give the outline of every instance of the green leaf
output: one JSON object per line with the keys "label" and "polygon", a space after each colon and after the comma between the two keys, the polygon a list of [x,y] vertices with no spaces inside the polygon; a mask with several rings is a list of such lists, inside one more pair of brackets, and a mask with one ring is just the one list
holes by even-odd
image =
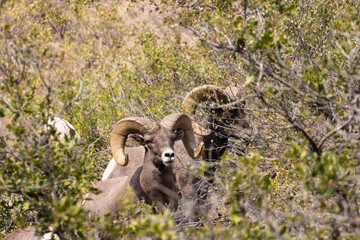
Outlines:
{"label": "green leaf", "polygon": [[10,31],[10,27],[12,27],[8,24],[7,23],[4,27],[5,32],[6,31]]}
{"label": "green leaf", "polygon": [[234,22],[234,26],[237,27],[239,26],[242,20],[242,16],[238,16],[235,20]]}

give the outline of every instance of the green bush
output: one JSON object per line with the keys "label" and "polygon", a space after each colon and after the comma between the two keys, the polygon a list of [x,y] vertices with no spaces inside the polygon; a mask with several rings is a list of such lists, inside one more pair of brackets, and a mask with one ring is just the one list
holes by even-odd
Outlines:
{"label": "green bush", "polygon": [[[39,234],[54,230],[63,239],[121,238],[188,239],[229,238],[254,239],[333,238],[356,239],[359,234],[358,176],[360,117],[359,52],[359,3],[355,1],[223,1],[201,1],[187,2],[171,1],[152,3],[137,1],[122,3],[107,1],[6,1],[0,1],[0,116],[12,119],[9,130],[14,139],[13,156],[2,160],[0,166],[0,220],[1,236],[5,236],[14,229],[29,225],[35,225]],[[119,218],[88,219],[81,205],[86,193],[94,190],[91,186],[99,179],[111,157],[108,141],[113,125],[123,117],[139,116],[158,121],[168,114],[181,111],[182,100],[188,91],[203,84],[234,85],[243,87],[247,97],[246,111],[254,133],[246,142],[231,140],[209,191],[207,214],[203,215],[196,227],[177,223],[177,213],[153,214],[152,208],[141,203],[123,202],[124,210]],[[40,127],[56,116],[62,117],[73,124],[82,139],[80,144],[71,139],[60,142],[53,129]],[[40,124],[30,131],[24,127],[24,119],[40,119]],[[10,140],[6,137],[1,140],[1,147]],[[238,147],[242,149],[243,157],[236,154]]]}

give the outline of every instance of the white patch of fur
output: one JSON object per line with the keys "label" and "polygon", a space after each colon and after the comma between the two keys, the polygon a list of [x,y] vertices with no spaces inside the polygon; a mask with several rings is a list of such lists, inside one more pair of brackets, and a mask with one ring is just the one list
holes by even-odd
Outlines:
{"label": "white patch of fur", "polygon": [[114,158],[112,158],[104,172],[102,177],[102,181],[103,181],[109,178],[111,173],[114,171],[118,164],[116,162]]}
{"label": "white patch of fur", "polygon": [[[165,166],[171,166],[175,160],[175,155],[173,149],[165,149],[167,150],[163,151],[162,156],[161,154],[162,160]],[[167,156],[165,156],[166,154],[171,155],[171,157]]]}
{"label": "white patch of fur", "polygon": [[48,124],[54,126],[59,134],[60,134],[60,140],[64,141],[66,134],[68,137],[72,137],[70,135],[70,131],[72,128],[75,132],[76,135],[76,131],[74,127],[67,121],[58,117],[55,117],[54,120],[48,122]]}
{"label": "white patch of fur", "polygon": [[56,240],[60,240],[60,238],[55,234],[51,232],[44,234],[42,238],[42,240],[49,240],[53,239]]}

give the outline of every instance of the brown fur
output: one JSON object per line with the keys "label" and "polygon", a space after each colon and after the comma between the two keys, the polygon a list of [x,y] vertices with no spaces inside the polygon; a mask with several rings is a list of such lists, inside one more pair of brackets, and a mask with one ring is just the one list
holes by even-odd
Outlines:
{"label": "brown fur", "polygon": [[35,228],[33,227],[25,227],[27,228],[22,228],[14,230],[14,231],[2,239],[3,240],[40,240],[43,238],[40,236],[35,236]]}
{"label": "brown fur", "polygon": [[161,154],[164,149],[173,149],[174,143],[177,138],[182,137],[179,132],[177,135],[166,129],[161,124],[157,123],[156,127],[152,133],[145,133],[141,141],[144,146],[141,151],[136,151],[140,148],[127,148],[126,151],[129,157],[129,166],[133,166],[133,164],[142,161],[139,167],[131,170],[127,167],[129,175],[124,177],[119,177],[99,182],[94,187],[102,191],[99,195],[91,194],[88,198],[93,200],[86,200],[84,204],[84,208],[89,211],[90,217],[100,217],[108,213],[115,217],[120,210],[119,199],[123,199],[126,195],[126,191],[130,186],[136,195],[131,196],[132,199],[143,200],[149,204],[154,204],[158,210],[162,211],[164,207],[176,210],[178,198],[172,166],[165,166],[161,158]]}
{"label": "brown fur", "polygon": [[11,121],[10,119],[2,118],[0,118],[0,137],[4,137],[4,136],[8,135],[9,132],[7,126]]}

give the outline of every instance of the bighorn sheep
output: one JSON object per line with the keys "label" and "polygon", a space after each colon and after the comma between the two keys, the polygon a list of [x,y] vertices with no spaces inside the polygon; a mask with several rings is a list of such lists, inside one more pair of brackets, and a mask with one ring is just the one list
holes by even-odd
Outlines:
{"label": "bighorn sheep", "polygon": [[210,101],[210,105],[206,104],[204,107],[208,109],[209,115],[208,119],[200,124],[193,122],[193,126],[196,138],[196,142],[204,142],[203,160],[210,162],[218,162],[228,146],[228,142],[229,138],[242,139],[247,138],[248,130],[250,127],[246,119],[245,107],[246,101],[241,99],[241,89],[233,86],[229,86],[224,90],[220,87],[213,85],[204,85],[194,89],[189,93],[188,93],[183,102],[183,107],[184,111],[193,115],[200,104],[205,102]]}
{"label": "bighorn sheep", "polygon": [[[178,193],[175,183],[175,177],[173,172],[172,165],[175,160],[175,153],[173,148],[175,141],[182,139],[182,143],[186,150],[188,155],[192,158],[196,155],[195,140],[190,118],[185,114],[173,114],[164,118],[160,123],[156,123],[144,118],[137,117],[123,119],[117,123],[111,135],[111,150],[115,160],[121,167],[127,165],[130,174],[121,177],[104,180],[100,182],[94,187],[102,191],[99,195],[91,194],[89,198],[93,200],[85,200],[84,206],[89,212],[92,217],[100,217],[107,213],[116,214],[121,207],[118,200],[125,197],[126,191],[130,186],[135,193],[137,199],[144,199],[146,203],[150,204],[154,203],[160,211],[165,207],[172,209],[177,209]],[[131,147],[125,148],[125,143],[129,134],[141,134],[136,138],[144,147]]]}
{"label": "bighorn sheep", "polygon": [[[187,94],[183,101],[183,110],[189,114],[192,120],[199,105],[202,104],[209,114],[208,118],[203,121],[199,124],[194,121],[192,122],[197,144],[204,143],[204,149],[202,153],[202,160],[208,162],[218,162],[228,146],[228,139],[231,137],[237,139],[245,138],[246,129],[250,127],[246,119],[246,114],[244,110],[245,105],[245,101],[241,99],[241,89],[233,86],[229,86],[224,90],[220,87],[213,85],[204,85],[194,89]],[[201,189],[198,185],[199,179],[193,174],[186,170],[190,165],[194,165],[194,162],[188,161],[187,157],[176,162],[175,169],[178,169],[176,175],[177,184],[182,191],[181,192],[188,200],[192,195],[194,200],[183,203],[183,215],[187,217],[189,221],[193,221],[197,219],[196,214],[194,210],[198,210],[195,206],[197,201],[196,197],[197,193],[201,192],[202,199],[206,198],[207,192],[207,187]],[[216,165],[207,169],[206,173],[212,182],[212,177],[216,169]]]}
{"label": "bighorn sheep", "polygon": [[[194,115],[199,104],[210,101],[211,105],[205,104],[204,107],[207,108],[210,115],[207,120],[203,122],[204,127],[193,122],[196,142],[201,148],[204,144],[204,150],[202,154],[202,160],[210,162],[218,162],[228,146],[228,142],[229,136],[238,139],[244,138],[244,130],[249,129],[249,124],[246,120],[246,114],[244,110],[245,104],[245,100],[241,100],[241,91],[238,87],[228,86],[225,90],[220,87],[213,85],[205,85],[193,89],[185,98],[183,102],[183,109],[188,113]],[[179,156],[174,165],[176,180],[177,185],[181,192],[183,201],[182,202],[184,215],[187,216],[189,221],[193,221],[196,217],[194,212],[195,202],[194,198],[196,194],[197,190],[193,185],[197,181],[195,176],[182,168],[195,164],[193,159],[187,155],[183,145],[179,142],[176,142],[174,148],[177,156]],[[113,158],[104,172],[102,179],[103,180],[124,176],[128,176],[132,169],[142,166],[142,161],[133,161],[131,165],[125,166],[120,166]],[[215,166],[207,170],[208,174],[212,175],[215,170]],[[143,155],[144,151],[141,147],[137,151]]]}
{"label": "bighorn sheep", "polygon": [[[53,126],[59,134],[59,139],[64,142],[65,136],[69,137],[74,137],[76,134],[75,128],[67,121],[56,116],[53,120],[49,120],[48,123],[49,126]],[[2,140],[8,135],[10,139],[5,142],[8,147],[12,145],[12,136],[10,136],[9,135],[9,131],[7,126],[11,123],[11,120],[6,118],[0,118],[0,136],[1,140],[5,141],[5,140],[6,139]],[[23,124],[26,130],[31,130],[35,129],[35,126],[39,124],[40,120],[36,119],[31,119],[33,120],[24,120]],[[9,149],[5,148],[6,149],[0,149],[0,160],[3,159],[8,156],[8,153],[10,153]]]}

